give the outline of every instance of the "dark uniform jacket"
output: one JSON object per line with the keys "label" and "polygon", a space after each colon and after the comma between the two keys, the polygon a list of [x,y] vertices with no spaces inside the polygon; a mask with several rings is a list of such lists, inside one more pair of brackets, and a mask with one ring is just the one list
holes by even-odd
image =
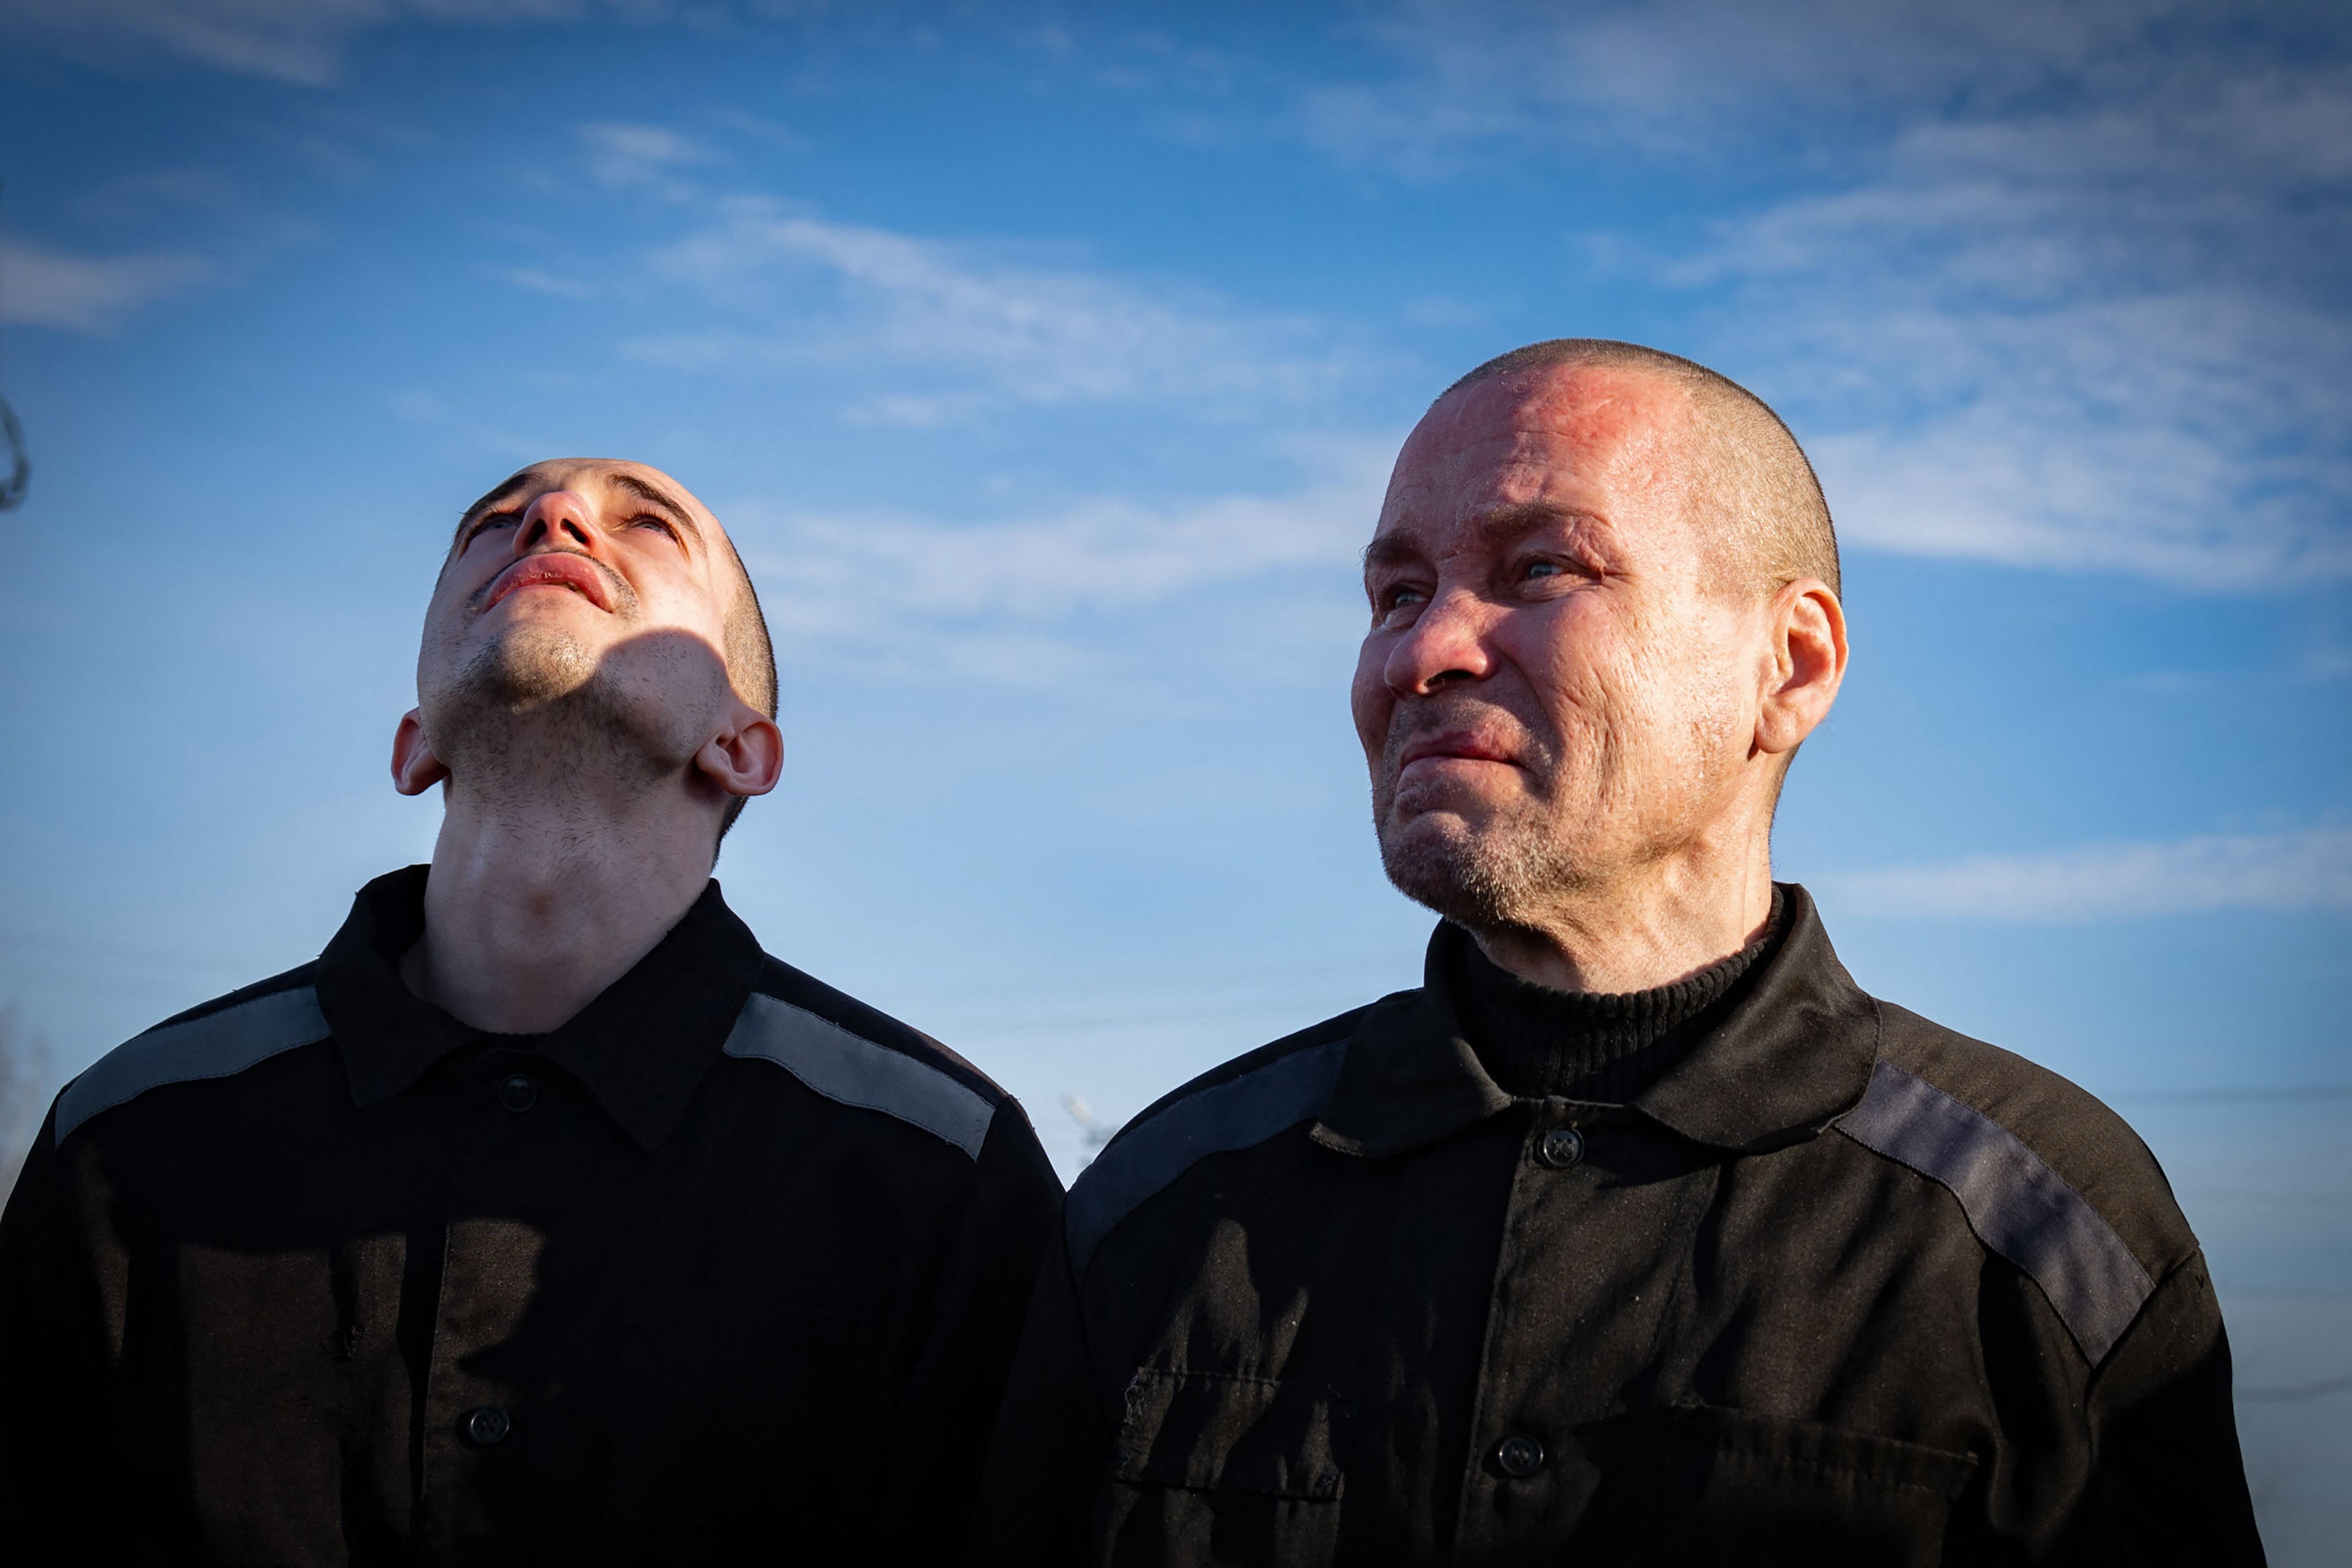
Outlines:
{"label": "dark uniform jacket", "polygon": [[1689,1051],[1623,1107],[1507,1096],[1462,1037],[1435,960],[1431,982],[1255,1051],[1181,1089],[1131,1122],[1071,1189],[1063,1249],[1046,1262],[999,1432],[983,1506],[982,1556],[1009,1564],[1612,1564],[2258,1563],[2261,1560],[2232,1422],[2228,1353],[2205,1263],[2150,1154],[2111,1112],[2056,1076],[1861,993],[1837,962],[1808,897],[1784,886],[1785,932]]}
{"label": "dark uniform jacket", "polygon": [[31,1563],[873,1563],[933,1559],[963,1533],[979,1458],[1058,1205],[1058,1187],[1017,1104],[937,1043],[765,955],[712,885],[659,946],[574,1019],[544,1037],[485,1036],[413,997],[394,965],[422,931],[423,867],[373,882],[319,962],[185,1013],[121,1047],[62,1091],[0,1223],[0,1558]]}

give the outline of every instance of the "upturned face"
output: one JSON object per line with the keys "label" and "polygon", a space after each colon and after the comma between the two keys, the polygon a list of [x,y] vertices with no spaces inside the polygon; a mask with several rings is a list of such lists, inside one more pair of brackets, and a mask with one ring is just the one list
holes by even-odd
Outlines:
{"label": "upturned face", "polygon": [[[602,681],[614,703],[676,714],[689,731],[725,693],[726,619],[737,589],[730,547],[717,520],[676,480],[643,464],[599,459],[562,459],[527,468],[469,509],[462,520],[427,611],[418,668],[421,710],[437,750],[487,711],[520,712],[564,699]],[[699,644],[709,658],[678,656]]]}
{"label": "upturned face", "polygon": [[1534,924],[1547,897],[1601,886],[1670,856],[1727,811],[1756,735],[1759,662],[1769,642],[1762,605],[1728,588],[1685,500],[1685,393],[1653,377],[1605,366],[1559,366],[1492,377],[1443,399],[1412,432],[1401,453],[1365,563],[1371,619],[1352,687],[1352,711],[1370,770],[1376,825],[1390,877],[1406,894],[1472,926]]}

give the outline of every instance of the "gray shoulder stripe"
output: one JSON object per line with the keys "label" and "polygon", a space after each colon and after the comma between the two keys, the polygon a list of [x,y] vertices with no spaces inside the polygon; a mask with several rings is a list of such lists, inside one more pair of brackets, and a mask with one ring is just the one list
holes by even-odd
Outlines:
{"label": "gray shoulder stripe", "polygon": [[1118,1137],[1076,1180],[1066,1201],[1066,1237],[1073,1273],[1082,1277],[1097,1245],[1129,1213],[1208,1155],[1249,1147],[1321,1112],[1338,1079],[1346,1047],[1345,1039],[1296,1053],[1183,1099]]}
{"label": "gray shoulder stripe", "polygon": [[871,1041],[821,1016],[774,997],[756,992],[750,996],[722,1049],[730,1057],[766,1059],[784,1068],[815,1093],[842,1104],[880,1111],[940,1137],[976,1161],[996,1109],[987,1099],[945,1073],[912,1057]]}
{"label": "gray shoulder stripe", "polygon": [[166,1084],[231,1077],[278,1054],[327,1038],[331,1033],[312,987],[305,986],[273,993],[186,1022],[161,1026],[133,1037],[98,1061],[64,1089],[56,1106],[54,1137],[59,1142],[89,1118]]}
{"label": "gray shoulder stripe", "polygon": [[2057,1172],[2006,1128],[1921,1079],[1882,1059],[1861,1102],[1836,1124],[1848,1137],[1947,1187],[1958,1201],[1971,1227],[1985,1245],[2034,1279],[2092,1365],[2101,1363],[2155,1289],[2154,1281],[2116,1231]]}

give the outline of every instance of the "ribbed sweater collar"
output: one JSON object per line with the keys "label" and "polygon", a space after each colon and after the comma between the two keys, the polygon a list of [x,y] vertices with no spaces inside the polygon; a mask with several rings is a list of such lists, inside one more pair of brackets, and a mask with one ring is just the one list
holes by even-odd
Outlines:
{"label": "ribbed sweater collar", "polygon": [[1443,985],[1465,1037],[1496,1087],[1517,1098],[1557,1096],[1586,1102],[1622,1104],[1658,1080],[1735,1005],[1742,982],[1777,942],[1784,928],[1782,895],[1776,887],[1766,931],[1754,942],[1706,969],[1668,985],[1632,994],[1561,993],[1519,979],[1488,960],[1466,931],[1444,927],[1433,978]]}

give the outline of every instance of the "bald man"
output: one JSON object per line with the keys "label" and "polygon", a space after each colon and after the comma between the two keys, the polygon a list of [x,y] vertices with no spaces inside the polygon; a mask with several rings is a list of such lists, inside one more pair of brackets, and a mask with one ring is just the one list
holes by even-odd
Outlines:
{"label": "bald man", "polygon": [[1761,402],[1699,365],[1628,344],[1563,340],[1484,364],[1438,399],[1400,455],[1364,563],[1370,620],[1352,694],[1386,872],[1439,917],[1421,984],[1254,1051],[1176,1091],[1129,1122],[1071,1190],[1063,1241],[1045,1268],[992,1458],[981,1541],[998,1564],[1770,1564],[2259,1563],[2232,1419],[2228,1354],[2205,1264],[2151,1157],[2114,1115],[2053,1074],[1864,994],[1840,965],[1807,893],[1770,879],[1769,826],[1790,757],[1829,712],[1848,660],[1834,536],[1819,488],[1797,444]]}
{"label": "bald man", "polygon": [[392,773],[401,792],[444,791],[434,860],[372,881],[317,962],[184,1012],[120,1047],[61,1092],[0,1223],[0,1553],[36,1563],[860,1563],[935,1559],[962,1536],[984,1436],[1060,1194],[1018,1105],[938,1043],[765,954],[709,879],[721,834],[780,774],[774,665],[756,595],[719,522],[676,480],[642,464],[579,460],[531,466],[466,510],[430,602],[418,665],[419,705],[397,723]]}

